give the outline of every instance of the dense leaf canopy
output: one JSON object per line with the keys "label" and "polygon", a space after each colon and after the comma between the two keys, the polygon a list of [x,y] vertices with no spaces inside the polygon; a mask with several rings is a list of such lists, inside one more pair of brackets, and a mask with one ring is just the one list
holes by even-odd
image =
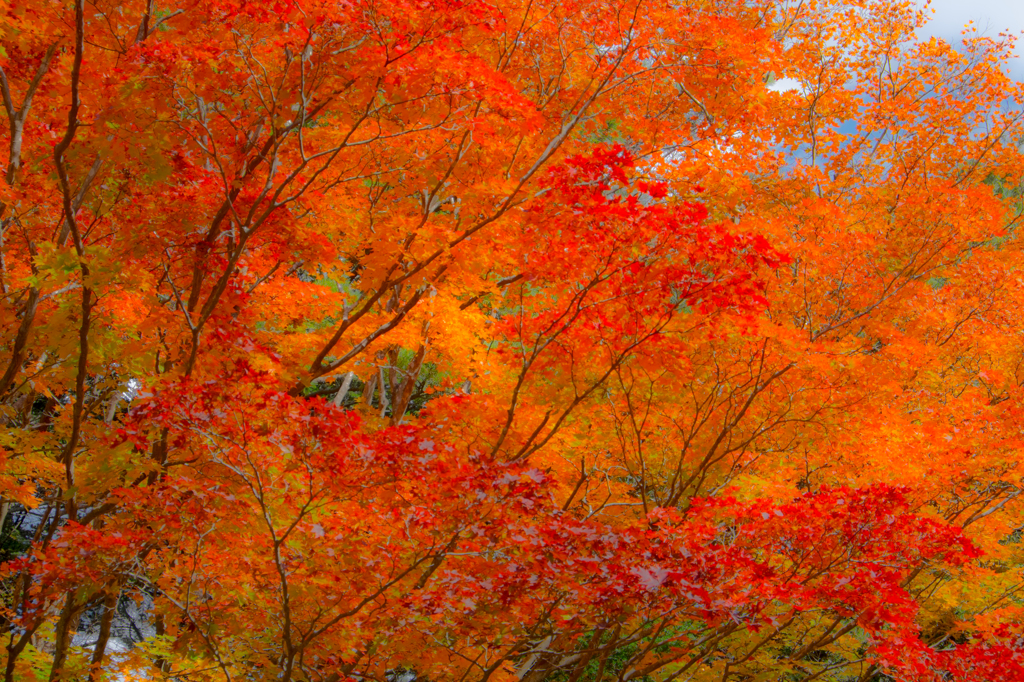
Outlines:
{"label": "dense leaf canopy", "polygon": [[[1024,445],[1024,253],[1020,236],[1024,88],[1004,75],[1013,40],[967,32],[960,47],[914,38],[923,16],[908,2],[889,0],[8,0],[0,8],[0,83],[7,122],[0,139],[0,503],[0,623],[5,681],[146,679],[335,682],[416,676],[420,681],[1018,681],[1024,679],[1024,502],[1020,453]],[[153,631],[136,648],[115,653],[110,630],[120,606],[140,602]]]}

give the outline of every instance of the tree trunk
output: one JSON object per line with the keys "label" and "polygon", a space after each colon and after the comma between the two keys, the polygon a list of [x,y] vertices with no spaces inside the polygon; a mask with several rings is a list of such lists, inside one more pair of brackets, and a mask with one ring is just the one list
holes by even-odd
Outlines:
{"label": "tree trunk", "polygon": [[67,652],[70,647],[74,632],[75,617],[80,613],[81,605],[77,604],[78,589],[67,592],[65,603],[55,628],[55,648],[49,680],[52,682],[59,677],[66,662]]}
{"label": "tree trunk", "polygon": [[103,601],[99,635],[94,647],[89,678],[89,682],[96,682],[102,675],[102,667],[110,635],[112,623],[120,594],[120,585],[114,584],[105,596]]}
{"label": "tree trunk", "polygon": [[333,401],[333,405],[337,407],[343,407],[343,404],[351,385],[354,373],[350,371],[345,374],[343,379],[342,384]]}

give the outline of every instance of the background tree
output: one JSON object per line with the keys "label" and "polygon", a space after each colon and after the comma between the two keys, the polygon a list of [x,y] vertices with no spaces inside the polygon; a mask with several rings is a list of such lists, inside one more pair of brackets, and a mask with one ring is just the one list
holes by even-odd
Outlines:
{"label": "background tree", "polygon": [[[402,668],[435,680],[786,679],[1017,680],[1024,674],[1021,638],[1018,261],[1021,91],[1001,70],[1013,41],[968,35],[962,50],[913,39],[921,18],[909,4],[889,1],[382,2],[32,2],[3,6],[0,84],[9,125],[0,207],[0,413],[0,516],[21,534],[2,567],[6,679],[101,679],[134,674],[182,679],[380,680]],[[154,637],[115,661],[107,652],[117,605],[152,598]],[[84,613],[99,622],[89,649],[74,637]],[[801,86],[783,93],[767,86],[783,76]]]}

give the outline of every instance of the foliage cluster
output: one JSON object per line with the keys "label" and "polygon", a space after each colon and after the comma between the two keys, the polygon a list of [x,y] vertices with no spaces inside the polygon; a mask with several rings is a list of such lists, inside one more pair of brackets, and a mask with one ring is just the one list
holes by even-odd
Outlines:
{"label": "foliage cluster", "polygon": [[[1024,503],[1020,453],[1024,443],[1024,247],[1020,235],[1024,88],[1003,73],[1013,40],[966,33],[962,47],[914,38],[924,16],[902,0],[7,0],[0,8],[0,81],[6,118],[0,199],[0,620],[4,680],[382,681],[413,670],[420,680],[601,682],[610,680],[998,682],[1024,679]],[[112,627],[120,603],[151,601],[154,635],[129,653],[113,654]],[[99,622],[88,643],[75,633],[86,620]]]}

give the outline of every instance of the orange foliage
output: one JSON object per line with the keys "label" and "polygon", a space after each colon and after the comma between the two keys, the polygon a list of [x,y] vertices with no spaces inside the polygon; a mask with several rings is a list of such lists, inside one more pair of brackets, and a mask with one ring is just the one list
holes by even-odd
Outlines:
{"label": "orange foliage", "polygon": [[[1022,88],[1003,73],[1013,40],[965,33],[962,49],[913,37],[923,15],[899,0],[571,0],[145,1],[25,0],[0,7],[0,80],[7,118],[0,200],[0,517],[20,524],[24,545],[8,530],[2,566],[5,679],[386,680],[405,670],[429,680],[1024,680],[1021,445],[1024,441],[1024,288],[1021,283]],[[154,635],[124,656],[107,653],[116,604],[129,598],[150,603]],[[83,614],[100,623],[91,649],[72,645]]]}

